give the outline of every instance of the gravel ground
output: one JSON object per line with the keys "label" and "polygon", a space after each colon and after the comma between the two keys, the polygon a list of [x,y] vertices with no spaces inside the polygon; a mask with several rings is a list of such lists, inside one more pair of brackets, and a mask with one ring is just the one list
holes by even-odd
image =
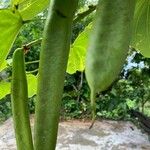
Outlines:
{"label": "gravel ground", "polygon": [[[89,130],[88,127],[89,129],[90,122],[86,121],[86,122],[76,120],[72,120],[74,121],[61,122],[59,126],[59,130],[57,146],[56,150],[150,150],[150,142],[147,135],[144,133],[134,125],[130,122],[118,121],[110,121],[108,120],[96,121],[93,128]],[[16,146],[12,122],[12,118],[10,118],[0,126],[0,150],[16,150]],[[32,115],[31,119],[31,123],[33,128],[34,117]]]}

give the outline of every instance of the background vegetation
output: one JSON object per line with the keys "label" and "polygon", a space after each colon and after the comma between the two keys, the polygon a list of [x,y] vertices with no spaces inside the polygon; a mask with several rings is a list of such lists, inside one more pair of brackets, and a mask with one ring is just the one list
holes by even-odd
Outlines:
{"label": "background vegetation", "polygon": [[[150,59],[143,56],[132,48],[130,48],[129,54],[123,69],[120,75],[116,81],[111,88],[101,94],[97,95],[97,114],[99,118],[120,119],[130,119],[129,109],[133,108],[139,110],[146,114],[150,116]],[[78,57],[80,55],[85,52],[79,48],[77,52],[78,53],[70,53],[71,57],[69,64],[71,67],[67,70],[64,91],[62,103],[61,116],[64,119],[78,118],[81,119],[85,118],[89,118],[90,114],[90,110],[89,89],[85,77],[84,73],[83,68],[82,62],[84,58],[79,58],[79,62],[74,62],[74,57]],[[9,81],[11,77],[11,60],[13,51],[17,48],[30,42],[42,37],[42,33],[47,13],[47,9],[44,12],[40,14],[27,24],[23,26],[8,57],[7,62],[7,68],[0,72],[0,93],[0,98],[2,98],[0,101],[0,120],[1,122],[11,116],[11,112],[10,95],[3,97],[3,92],[10,87],[2,81]],[[28,77],[28,81],[33,81],[29,83],[30,88],[29,97],[30,112],[34,114],[34,108],[36,100],[36,94],[35,96],[36,86],[35,77],[38,73],[38,64],[40,49],[40,41],[39,43],[31,47],[25,58],[27,63],[26,66],[26,70],[29,75]],[[72,44],[71,51],[72,52],[75,47],[77,51],[77,48],[75,44],[81,42],[84,46],[84,42],[86,43],[87,36],[87,32],[91,27],[91,23],[93,14],[92,12],[89,16],[73,24]],[[77,15],[93,6],[95,3],[84,0],[80,2]],[[76,69],[71,68],[78,66],[80,67]],[[7,5],[6,1],[3,6]],[[74,70],[79,70],[75,72]],[[81,39],[84,38],[84,41]]]}

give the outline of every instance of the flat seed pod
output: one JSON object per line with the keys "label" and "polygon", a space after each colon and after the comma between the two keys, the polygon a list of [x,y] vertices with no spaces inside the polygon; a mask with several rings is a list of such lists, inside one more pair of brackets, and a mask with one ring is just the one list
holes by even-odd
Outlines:
{"label": "flat seed pod", "polygon": [[91,90],[91,102],[93,113],[93,118],[95,118],[95,95],[97,92],[101,92],[107,89],[117,77],[121,70],[125,61],[129,47],[131,37],[132,29],[132,23],[135,5],[135,0],[99,0],[95,20],[93,27],[93,32],[92,32],[90,41],[89,46],[87,52],[86,64],[85,71],[87,80]]}
{"label": "flat seed pod", "polygon": [[43,37],[41,50],[40,57],[39,71],[37,91],[36,111],[35,112],[36,115],[35,120],[35,132],[34,136],[35,146],[35,150],[55,150],[56,144],[56,139],[57,135],[60,110],[61,102],[63,91],[65,75],[69,53],[70,46],[71,32],[71,28],[75,11],[77,7],[78,0],[54,0],[50,3],[49,14],[45,26]]}
{"label": "flat seed pod", "polygon": [[24,54],[22,49],[18,49],[14,52],[13,59],[12,82],[11,96],[12,110],[14,123],[16,140],[17,144],[17,150],[33,150],[33,145],[31,131],[29,117],[28,100],[27,83],[25,70],[24,61]]}

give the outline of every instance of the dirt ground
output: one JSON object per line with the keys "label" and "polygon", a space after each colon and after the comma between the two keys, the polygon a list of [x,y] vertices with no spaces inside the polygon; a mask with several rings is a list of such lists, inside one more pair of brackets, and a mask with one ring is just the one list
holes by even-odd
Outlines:
{"label": "dirt ground", "polygon": [[[118,121],[112,121],[106,120],[98,121],[95,123],[93,128],[89,130],[88,127],[89,129],[90,122],[84,122],[76,120],[73,121],[61,122],[59,126],[59,130],[57,146],[56,150],[150,150],[150,142],[148,136],[130,122]],[[16,146],[15,141],[13,127],[12,123],[12,119],[10,118],[0,126],[0,150],[16,150]],[[35,117],[31,117],[31,123],[33,127],[34,118]]]}

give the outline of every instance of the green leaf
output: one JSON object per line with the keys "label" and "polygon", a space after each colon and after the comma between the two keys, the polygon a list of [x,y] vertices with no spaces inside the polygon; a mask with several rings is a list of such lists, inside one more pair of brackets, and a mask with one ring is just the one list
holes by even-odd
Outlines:
{"label": "green leaf", "polygon": [[72,74],[76,72],[77,71],[83,71],[85,67],[85,59],[87,44],[88,46],[89,33],[91,30],[91,26],[93,25],[89,24],[91,25],[88,25],[85,29],[76,39],[72,45],[71,48],[70,52],[69,57],[67,68],[67,73]]}
{"label": "green leaf", "polygon": [[0,72],[6,68],[7,66],[7,61],[5,61],[7,60],[3,61],[2,65],[0,67]]}
{"label": "green leaf", "polygon": [[0,99],[4,98],[7,94],[10,94],[10,82],[1,81],[0,84]]}
{"label": "green leaf", "polygon": [[6,60],[8,65],[12,66],[12,58]]}
{"label": "green leaf", "polygon": [[26,20],[30,20],[34,18],[32,17],[34,17],[39,13],[43,11],[43,10],[47,8],[50,0],[12,0],[12,7],[14,7],[14,5],[18,5],[18,9],[24,21]]}
{"label": "green leaf", "polygon": [[136,100],[131,100],[128,98],[127,97],[126,102],[128,107],[131,108],[136,108],[137,107],[137,103]]}
{"label": "green leaf", "polygon": [[37,77],[31,74],[30,74],[28,75],[27,75],[28,89],[28,96],[29,98],[35,95],[37,90]]}
{"label": "green leaf", "polygon": [[[27,74],[28,89],[28,96],[29,98],[35,95],[36,94],[37,86],[37,77],[31,74],[29,74],[28,76]],[[1,81],[0,84],[0,99],[4,98],[7,94],[10,94],[10,90],[11,84],[10,82]]]}
{"label": "green leaf", "polygon": [[[12,6],[22,3],[23,1],[27,1],[25,0],[11,0],[11,4]],[[28,1],[30,0],[26,0]]]}
{"label": "green leaf", "polygon": [[7,56],[10,50],[17,35],[22,25],[22,20],[19,13],[17,11],[13,12],[12,10],[5,9],[5,10],[3,9],[1,10],[0,11],[0,68],[1,68],[3,63]]}
{"label": "green leaf", "polygon": [[133,35],[132,44],[131,42],[132,47],[133,47],[139,51],[146,57],[150,57],[150,0],[138,0],[136,6],[134,20]]}

